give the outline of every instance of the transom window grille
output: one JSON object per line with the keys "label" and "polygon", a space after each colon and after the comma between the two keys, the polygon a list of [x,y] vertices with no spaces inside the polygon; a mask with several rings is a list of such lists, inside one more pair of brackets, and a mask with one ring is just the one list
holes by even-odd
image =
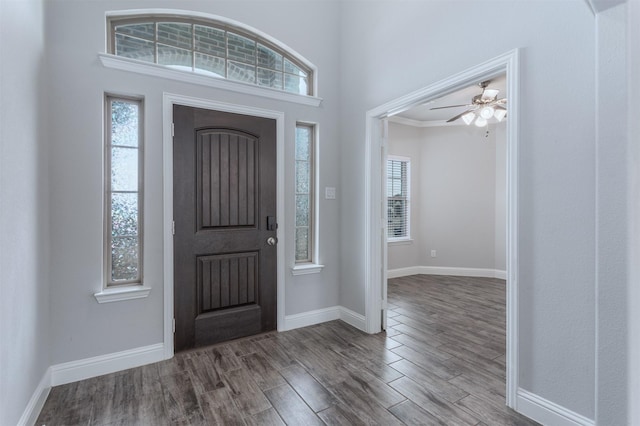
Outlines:
{"label": "transom window grille", "polygon": [[105,149],[106,213],[106,244],[105,257],[107,286],[142,283],[142,180],[143,158],[142,154],[143,142],[142,134],[143,128],[143,105],[141,100],[117,97],[106,96],[106,145]]}
{"label": "transom window grille", "polygon": [[312,72],[303,62],[259,36],[221,22],[205,20],[192,20],[157,16],[152,17],[120,18],[109,20],[109,53],[119,56],[157,64],[172,68],[249,84],[305,95],[313,95]]}
{"label": "transom window grille", "polygon": [[410,212],[409,205],[410,201],[409,190],[409,174],[410,162],[408,158],[394,157],[390,156],[387,161],[387,203],[388,239],[406,239],[410,237],[409,228],[409,218]]}
{"label": "transom window grille", "polygon": [[308,263],[313,261],[313,254],[314,206],[314,181],[313,176],[314,172],[313,168],[314,154],[314,126],[306,124],[297,124],[296,128],[295,149],[295,203],[296,207],[295,222],[295,263]]}

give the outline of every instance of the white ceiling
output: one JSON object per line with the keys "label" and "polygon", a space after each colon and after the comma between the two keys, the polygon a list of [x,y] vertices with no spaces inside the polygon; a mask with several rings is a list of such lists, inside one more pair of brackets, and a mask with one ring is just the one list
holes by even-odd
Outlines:
{"label": "white ceiling", "polygon": [[[443,122],[461,113],[466,110],[466,106],[436,110],[431,110],[431,108],[451,105],[469,105],[474,96],[482,93],[482,89],[476,84],[475,84],[422,105],[417,106],[406,111],[399,113],[393,116],[421,122]],[[487,88],[501,90],[497,98],[502,98],[507,96],[506,89],[506,75],[501,75],[490,80],[491,82]]]}

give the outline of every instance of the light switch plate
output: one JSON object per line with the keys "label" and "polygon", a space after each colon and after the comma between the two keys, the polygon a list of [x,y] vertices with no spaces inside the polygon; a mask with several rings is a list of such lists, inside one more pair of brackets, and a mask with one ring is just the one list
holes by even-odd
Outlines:
{"label": "light switch plate", "polygon": [[334,187],[325,187],[325,199],[336,199],[336,188]]}

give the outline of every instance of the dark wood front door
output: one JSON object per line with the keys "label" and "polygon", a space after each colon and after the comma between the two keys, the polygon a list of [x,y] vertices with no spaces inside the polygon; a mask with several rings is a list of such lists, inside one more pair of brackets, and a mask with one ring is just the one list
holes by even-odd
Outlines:
{"label": "dark wood front door", "polygon": [[175,225],[174,244],[174,280],[175,350],[179,351],[276,329],[277,274],[275,245],[270,245],[267,239],[273,244],[276,236],[276,120],[175,105],[174,110],[174,204],[173,209]]}

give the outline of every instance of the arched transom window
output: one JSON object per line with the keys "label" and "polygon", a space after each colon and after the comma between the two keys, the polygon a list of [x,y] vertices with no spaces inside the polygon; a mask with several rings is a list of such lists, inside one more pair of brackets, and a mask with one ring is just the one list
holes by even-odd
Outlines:
{"label": "arched transom window", "polygon": [[154,15],[143,16],[110,18],[108,23],[109,35],[109,53],[120,57],[129,58],[208,76],[270,88],[303,95],[313,96],[313,70],[301,60],[265,38],[246,29],[232,26],[227,23],[208,19],[190,19],[178,17]]}

